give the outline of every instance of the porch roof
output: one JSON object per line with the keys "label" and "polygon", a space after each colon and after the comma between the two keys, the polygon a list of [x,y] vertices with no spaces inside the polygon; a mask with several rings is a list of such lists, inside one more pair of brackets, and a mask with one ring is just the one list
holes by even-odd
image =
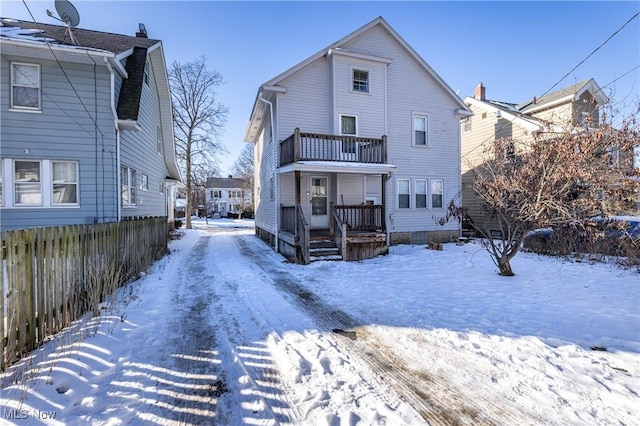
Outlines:
{"label": "porch roof", "polygon": [[330,172],[343,173],[366,174],[388,174],[398,169],[395,165],[391,164],[365,163],[341,162],[335,161],[300,161],[288,164],[277,169],[277,173],[281,174],[290,173],[294,171],[313,172]]}

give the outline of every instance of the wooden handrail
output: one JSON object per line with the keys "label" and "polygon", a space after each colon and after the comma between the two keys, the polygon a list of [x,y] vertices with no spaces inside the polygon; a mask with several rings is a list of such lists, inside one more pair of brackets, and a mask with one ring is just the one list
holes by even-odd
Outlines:
{"label": "wooden handrail", "polygon": [[383,164],[387,161],[387,139],[385,135],[380,138],[361,137],[346,135],[335,135],[316,133],[302,133],[297,127],[292,135],[280,142],[280,149],[279,158],[281,166],[299,161],[330,161],[339,162]]}
{"label": "wooden handrail", "polygon": [[372,232],[379,231],[384,231],[383,210],[383,205],[371,205],[363,204],[361,205],[336,205],[332,207],[335,208],[337,214],[350,231],[368,231]]}
{"label": "wooden handrail", "polygon": [[342,259],[346,261],[347,255],[347,226],[342,220],[337,212],[335,206],[332,202],[331,207],[331,224],[330,226],[334,240],[341,252]]}
{"label": "wooden handrail", "polygon": [[301,255],[301,260],[303,264],[310,264],[310,230],[308,225],[305,219],[304,214],[302,207],[298,204],[296,207],[296,241],[299,242],[300,253]]}

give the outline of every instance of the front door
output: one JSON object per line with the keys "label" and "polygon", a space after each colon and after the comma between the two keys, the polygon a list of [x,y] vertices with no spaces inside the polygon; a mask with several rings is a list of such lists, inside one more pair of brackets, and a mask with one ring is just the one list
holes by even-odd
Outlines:
{"label": "front door", "polygon": [[311,216],[310,225],[312,229],[329,229],[329,211],[328,188],[328,177],[324,176],[312,176],[310,179],[310,188]]}

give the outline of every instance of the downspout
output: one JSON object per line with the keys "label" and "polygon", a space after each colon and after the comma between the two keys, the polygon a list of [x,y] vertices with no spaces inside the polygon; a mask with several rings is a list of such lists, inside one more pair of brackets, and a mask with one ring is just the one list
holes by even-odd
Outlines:
{"label": "downspout", "polygon": [[110,73],[110,95],[111,97],[110,104],[114,118],[114,126],[116,134],[116,168],[115,172],[117,185],[115,189],[115,198],[117,210],[117,222],[121,222],[121,202],[118,195],[121,187],[120,164],[120,132],[118,126],[118,118],[115,106],[115,72],[109,63],[108,58],[104,58],[105,63]]}
{"label": "downspout", "polygon": [[275,251],[278,252],[279,250],[279,229],[280,221],[278,203],[279,198],[278,185],[279,181],[279,177],[275,171],[277,168],[278,152],[278,148],[275,143],[274,136],[273,104],[269,101],[263,98],[261,93],[258,99],[263,102],[269,105],[270,115],[270,124],[271,142],[274,148],[272,150],[274,158],[274,170],[275,212],[276,221],[275,232]]}

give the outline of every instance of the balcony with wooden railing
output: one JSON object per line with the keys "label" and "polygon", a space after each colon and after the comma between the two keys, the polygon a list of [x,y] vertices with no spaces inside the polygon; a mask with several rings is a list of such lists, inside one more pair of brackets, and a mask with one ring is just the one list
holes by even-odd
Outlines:
{"label": "balcony with wooden railing", "polygon": [[280,143],[279,160],[279,165],[282,166],[300,161],[316,161],[382,164],[387,163],[387,146],[386,135],[379,138],[370,138],[340,135],[331,135],[311,133],[302,133],[297,127],[293,134]]}

